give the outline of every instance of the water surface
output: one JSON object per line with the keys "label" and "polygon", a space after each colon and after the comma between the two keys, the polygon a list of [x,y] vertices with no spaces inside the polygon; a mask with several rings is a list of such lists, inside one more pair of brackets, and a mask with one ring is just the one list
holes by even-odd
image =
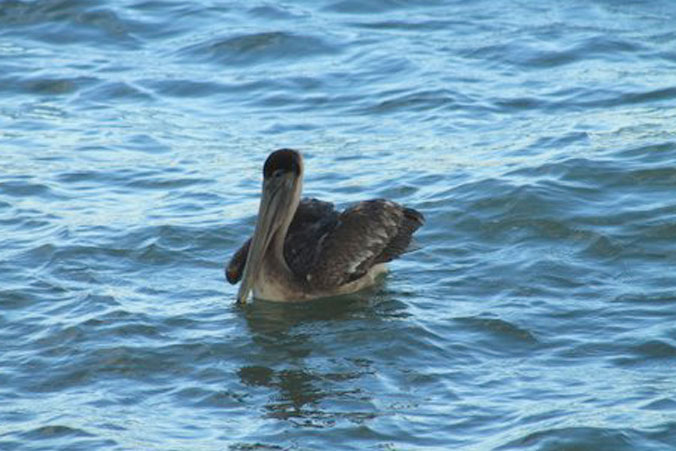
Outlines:
{"label": "water surface", "polygon": [[[609,449],[668,449],[676,446],[676,109],[676,4],[670,1],[475,2],[433,1],[210,2],[45,0],[0,2],[0,449]],[[417,233],[422,249],[394,263],[382,285],[357,295],[297,305],[254,302],[241,309],[233,304],[236,288],[224,283],[223,265],[254,227],[263,159],[276,147],[297,147],[306,157],[305,194],[344,205],[366,198],[386,197],[423,211],[428,223]]]}

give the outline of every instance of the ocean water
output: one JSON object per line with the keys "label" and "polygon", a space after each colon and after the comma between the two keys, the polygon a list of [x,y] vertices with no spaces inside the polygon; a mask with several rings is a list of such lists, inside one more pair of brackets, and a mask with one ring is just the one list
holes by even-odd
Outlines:
{"label": "ocean water", "polygon": [[[676,448],[676,2],[605,0],[556,2],[419,0],[223,1],[115,0],[1,0],[0,15],[0,450],[231,450],[394,449],[660,450]],[[305,194],[344,206],[356,200],[386,197],[422,211],[428,220],[416,237],[422,248],[396,261],[380,286],[357,295],[294,305],[257,302],[235,306],[236,288],[224,282],[223,266],[254,227],[264,157],[280,146],[299,149],[306,157]]]}

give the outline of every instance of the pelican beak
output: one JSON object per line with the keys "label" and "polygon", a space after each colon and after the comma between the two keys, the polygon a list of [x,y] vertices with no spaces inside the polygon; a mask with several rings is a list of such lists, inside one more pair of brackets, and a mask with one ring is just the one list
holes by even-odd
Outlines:
{"label": "pelican beak", "polygon": [[241,283],[237,296],[237,302],[241,304],[245,303],[260,273],[265,256],[273,237],[289,214],[290,199],[294,190],[295,179],[292,173],[282,172],[264,180],[261,200],[255,229],[248,252]]}

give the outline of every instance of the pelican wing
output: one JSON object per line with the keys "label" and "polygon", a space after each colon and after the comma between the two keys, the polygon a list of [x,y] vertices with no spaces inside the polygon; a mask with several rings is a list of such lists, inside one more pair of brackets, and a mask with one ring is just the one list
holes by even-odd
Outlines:
{"label": "pelican wing", "polygon": [[301,278],[305,277],[311,269],[316,259],[318,246],[326,235],[337,226],[339,215],[332,203],[322,201],[312,198],[303,198],[289,227],[284,247],[284,256],[288,266],[294,274]]}
{"label": "pelican wing", "polygon": [[307,283],[318,288],[326,289],[339,286],[364,276],[373,265],[393,260],[406,251],[410,243],[412,234],[423,224],[424,218],[419,212],[386,200],[378,199],[361,202],[349,208],[339,215],[336,227],[322,238],[318,244],[319,248],[312,266],[306,277]]}
{"label": "pelican wing", "polygon": [[251,242],[251,238],[249,238],[235,253],[228,264],[225,272],[227,281],[231,284],[235,284],[240,281],[245,265]]}
{"label": "pelican wing", "polygon": [[[289,228],[285,242],[284,251],[285,260],[293,273],[303,277],[308,273],[315,259],[317,244],[329,231],[334,229],[338,221],[339,214],[334,208],[332,203],[320,201],[312,198],[303,198],[300,203]],[[235,284],[240,281],[248,255],[251,237],[235,253],[226,267],[226,278],[230,284]]]}

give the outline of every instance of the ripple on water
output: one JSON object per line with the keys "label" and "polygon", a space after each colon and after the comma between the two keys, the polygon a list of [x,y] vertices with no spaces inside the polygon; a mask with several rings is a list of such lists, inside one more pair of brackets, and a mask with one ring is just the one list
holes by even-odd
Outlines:
{"label": "ripple on water", "polygon": [[513,354],[518,347],[524,353],[531,352],[539,343],[533,332],[501,319],[497,318],[490,318],[469,317],[465,318],[456,318],[454,319],[468,328],[468,332],[478,335],[477,341],[488,341],[482,347],[498,353],[502,352],[506,355]]}
{"label": "ripple on water", "polygon": [[60,95],[71,94],[83,89],[89,88],[99,82],[98,78],[85,76],[73,77],[51,78],[45,78],[44,73],[37,76],[24,77],[12,80],[5,80],[12,85],[11,92],[14,93],[21,92],[25,94],[38,95],[36,96],[47,95]]}
{"label": "ripple on water", "polygon": [[75,449],[91,449],[91,447],[108,447],[117,445],[116,440],[98,438],[96,434],[89,433],[85,428],[76,428],[61,424],[57,418],[56,420],[47,425],[38,427],[17,435],[20,441],[17,444],[28,441],[36,444],[44,443],[45,446],[50,448],[61,447]]}
{"label": "ripple on water", "polygon": [[11,33],[19,32],[26,27],[30,27],[30,38],[41,40],[51,45],[94,44],[98,46],[106,46],[126,48],[136,48],[140,43],[132,34],[140,25],[127,17],[123,17],[113,9],[99,6],[95,6],[88,2],[75,0],[48,0],[36,3],[16,1],[6,2],[0,15],[0,23],[8,27]]}
{"label": "ripple on water", "polygon": [[676,357],[676,347],[672,340],[662,339],[641,339],[640,343],[633,343],[625,348],[622,356],[614,358],[614,363],[620,366],[634,366],[647,367],[654,366],[661,367],[665,365],[669,367]]}
{"label": "ripple on water", "polygon": [[328,43],[325,39],[307,34],[300,34],[282,31],[253,33],[222,37],[211,37],[201,42],[189,45],[178,50],[177,54],[189,62],[202,62],[232,65],[255,65],[274,61],[278,64],[287,64],[291,61],[295,61],[319,56],[335,54],[339,52],[339,46]]}
{"label": "ripple on water", "polygon": [[109,104],[112,102],[119,102],[123,101],[135,104],[155,101],[156,97],[151,94],[134,83],[122,81],[106,81],[102,80],[93,86],[83,88],[82,96],[88,102],[100,104]]}
{"label": "ripple on water", "polygon": [[640,443],[642,447],[650,443],[651,447],[660,445],[659,441],[646,442],[646,435],[651,435],[632,429],[615,429],[592,427],[570,427],[568,428],[554,428],[529,434],[522,438],[500,447],[497,449],[530,449],[537,450],[574,449],[584,449],[590,447],[600,450],[630,450],[635,449]]}

